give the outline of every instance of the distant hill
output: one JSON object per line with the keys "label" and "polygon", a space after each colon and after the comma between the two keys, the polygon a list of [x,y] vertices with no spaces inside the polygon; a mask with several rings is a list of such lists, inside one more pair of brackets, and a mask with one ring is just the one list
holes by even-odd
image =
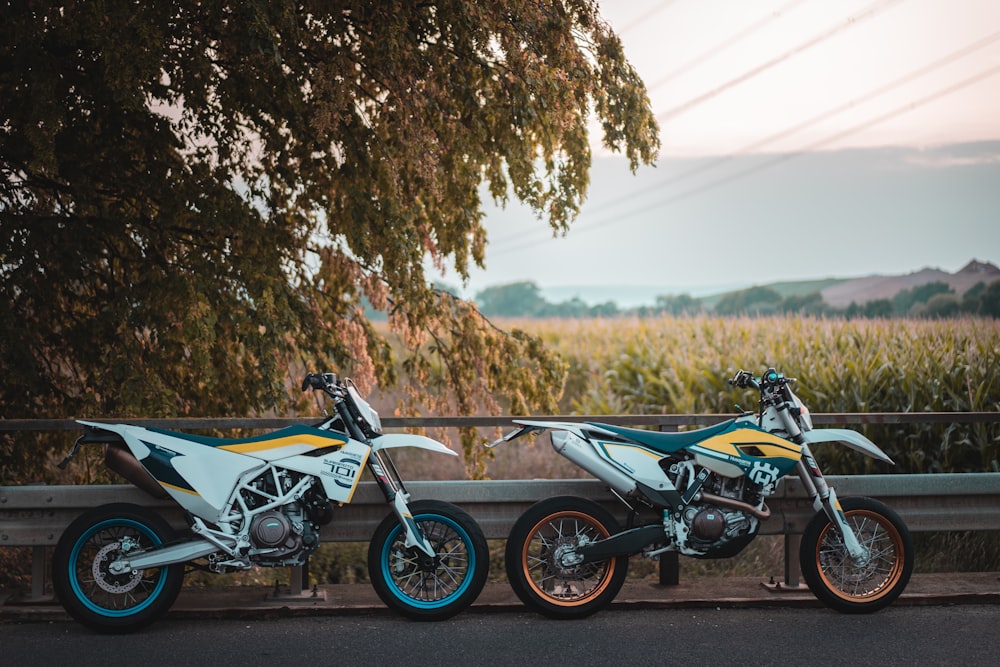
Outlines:
{"label": "distant hill", "polygon": [[[829,278],[825,279],[771,283],[763,286],[775,291],[784,299],[793,296],[803,296],[817,292],[821,293],[825,290],[851,280],[851,279]],[[699,298],[705,308],[710,309],[714,307],[721,298],[733,291],[722,292]]]}
{"label": "distant hill", "polygon": [[852,303],[862,304],[879,299],[891,299],[902,290],[909,289],[932,282],[943,282],[948,284],[959,297],[979,282],[990,283],[1000,279],[1000,268],[990,263],[974,260],[953,275],[939,269],[926,268],[916,272],[900,276],[874,276],[840,281],[820,290],[821,297],[828,305],[839,308],[847,307]]}
{"label": "distant hill", "polygon": [[[1000,268],[989,262],[982,262],[974,259],[954,274],[939,269],[927,268],[905,275],[889,276],[875,275],[857,278],[833,278],[780,282],[760,285],[776,292],[784,299],[791,297],[802,297],[819,292],[826,306],[843,309],[854,303],[860,305],[879,299],[891,300],[901,291],[934,282],[945,282],[960,298],[972,287],[981,282],[988,284],[1000,280]],[[540,288],[540,294],[546,301],[556,304],[578,299],[591,306],[611,302],[623,310],[655,305],[658,296],[686,294],[701,302],[705,309],[711,310],[723,297],[747,289],[746,285],[720,285],[692,288],[661,286],[580,285]]]}

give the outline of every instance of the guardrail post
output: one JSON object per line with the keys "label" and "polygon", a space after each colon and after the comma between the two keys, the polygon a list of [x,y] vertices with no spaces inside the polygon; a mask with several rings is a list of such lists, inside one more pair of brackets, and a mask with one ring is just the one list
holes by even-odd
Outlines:
{"label": "guardrail post", "polygon": [[289,574],[289,594],[295,596],[301,595],[303,589],[302,584],[302,566],[291,566]]}
{"label": "guardrail post", "polygon": [[678,552],[674,551],[669,551],[661,554],[659,562],[659,581],[660,585],[669,586],[675,586],[679,585],[679,561]]}
{"label": "guardrail post", "polygon": [[45,547],[41,546],[33,546],[32,563],[31,600],[37,601],[43,598],[45,585]]}
{"label": "guardrail post", "polygon": [[786,587],[793,588],[799,587],[800,583],[799,579],[800,575],[799,552],[801,541],[801,534],[790,534],[786,533],[784,536],[784,564],[785,568],[784,578]]}

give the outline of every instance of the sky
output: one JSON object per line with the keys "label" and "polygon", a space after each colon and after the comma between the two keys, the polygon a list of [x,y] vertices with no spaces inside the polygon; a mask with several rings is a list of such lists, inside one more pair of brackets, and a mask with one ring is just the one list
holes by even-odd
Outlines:
{"label": "sky", "polygon": [[[531,280],[558,300],[576,295],[595,303],[606,293],[631,292],[634,301],[650,302],[655,294],[687,292],[696,295],[780,281],[911,273],[927,266],[954,272],[973,259],[1000,264],[1000,0],[604,0],[601,14],[622,38],[628,58],[644,80],[660,127],[662,147],[656,165],[631,174],[624,159],[602,148],[597,127],[592,133],[594,157],[589,198],[567,235],[555,239],[545,223],[515,203],[504,208],[485,206],[489,240],[485,270],[474,270],[463,291],[468,297],[488,286]],[[440,278],[453,286],[461,281],[453,272]]]}

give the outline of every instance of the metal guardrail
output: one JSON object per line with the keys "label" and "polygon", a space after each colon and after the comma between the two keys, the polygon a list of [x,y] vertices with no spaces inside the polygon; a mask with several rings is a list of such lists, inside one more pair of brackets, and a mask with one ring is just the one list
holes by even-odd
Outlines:
{"label": "metal guardrail", "polygon": [[[811,415],[814,425],[877,424],[1000,423],[1000,413],[994,412],[817,413],[812,411]],[[284,418],[169,418],[87,419],[91,421],[126,422],[140,426],[184,430],[271,429],[316,422],[318,417]],[[598,422],[630,426],[651,426],[664,430],[672,430],[682,426],[711,425],[738,414],[589,415],[532,416],[531,419],[574,422]],[[488,427],[510,427],[513,420],[526,416],[499,416],[435,417],[381,417],[384,429]],[[51,431],[80,430],[81,426],[72,419],[0,419],[0,432]]]}
{"label": "metal guardrail", "polygon": [[[880,499],[898,511],[913,531],[1000,530],[1000,473],[971,474],[828,476],[841,497],[862,495]],[[0,547],[33,547],[34,553],[32,572],[32,597],[40,597],[45,577],[45,548],[54,545],[67,525],[84,510],[109,502],[129,502],[154,507],[179,528],[185,525],[181,511],[169,501],[155,501],[133,486],[30,486],[0,487]],[[623,519],[621,505],[598,479],[556,480],[407,482],[407,487],[415,499],[432,498],[452,502],[465,508],[478,521],[489,539],[504,539],[518,516],[536,501],[558,495],[574,495],[594,499]],[[798,585],[798,540],[814,512],[795,477],[784,479],[768,502],[773,515],[762,525],[761,535],[785,535],[785,582],[792,586]],[[322,540],[337,542],[366,541],[389,510],[374,483],[362,483],[351,504],[340,508],[334,521],[322,530]],[[978,412],[937,412],[931,413],[812,413],[816,426],[856,424],[1000,423],[1000,413]],[[185,418],[177,419],[128,419],[129,424],[184,430],[271,429],[316,421],[312,418]],[[732,415],[690,414],[682,415],[650,415],[548,416],[536,418],[557,421],[592,421],[631,426],[651,426],[668,432],[681,426],[713,424]],[[507,427],[515,416],[471,417],[382,418],[386,430],[414,428]],[[0,419],[0,433],[79,430],[79,424],[69,419]],[[677,582],[676,560],[661,562],[661,583]]]}
{"label": "metal guardrail", "polygon": [[[833,476],[827,478],[841,497],[862,495],[877,498],[894,508],[913,531],[1000,530],[1000,473],[965,474]],[[84,510],[110,502],[130,502],[154,508],[179,528],[186,525],[180,509],[170,501],[156,500],[130,485],[82,486],[43,486],[0,486],[0,546],[33,547],[32,597],[41,597],[45,575],[44,548],[54,545],[67,525]],[[406,485],[414,499],[431,498],[459,504],[478,521],[489,539],[505,539],[516,518],[536,501],[558,495],[576,495],[599,502],[624,521],[623,507],[598,479],[544,480],[411,482]],[[767,501],[773,515],[761,525],[761,535],[785,535],[785,584],[798,586],[798,539],[814,512],[797,479],[787,477]],[[351,504],[338,508],[334,521],[322,528],[321,539],[328,542],[364,542],[390,510],[374,482],[362,482]]]}
{"label": "metal guardrail", "polygon": [[[830,476],[826,477],[840,497],[867,496],[882,500],[896,510],[914,532],[1000,530],[1000,473],[969,473],[963,474]],[[55,486],[0,486],[0,546],[53,546],[69,523],[85,510],[110,502],[129,502],[156,509],[177,526],[186,526],[181,509],[170,500],[158,500],[129,485]],[[573,495],[593,499],[624,520],[624,509],[601,481],[592,479],[409,482],[406,487],[414,499],[432,498],[459,504],[479,522],[488,539],[505,539],[516,518],[535,502],[558,495]],[[322,528],[321,539],[328,542],[367,542],[377,524],[391,511],[374,482],[361,482],[351,504],[337,508],[334,521]],[[762,524],[761,535],[799,535],[815,513],[797,478],[784,478],[767,502],[773,515]]]}

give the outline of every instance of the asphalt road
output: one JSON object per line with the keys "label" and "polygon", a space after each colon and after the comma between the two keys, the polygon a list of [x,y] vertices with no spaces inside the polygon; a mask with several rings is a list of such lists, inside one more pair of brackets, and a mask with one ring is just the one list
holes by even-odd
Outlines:
{"label": "asphalt road", "polygon": [[891,607],[871,616],[844,616],[825,609],[657,609],[609,610],[580,621],[552,621],[528,612],[468,612],[441,623],[416,623],[388,613],[244,620],[164,619],[138,634],[103,637],[69,621],[0,624],[0,662],[4,665],[72,665],[79,667],[129,664],[144,667],[191,665],[267,667],[340,664],[420,666],[499,665],[572,665],[576,667],[620,665],[833,665],[856,664],[899,665],[1000,665],[1000,605]]}

